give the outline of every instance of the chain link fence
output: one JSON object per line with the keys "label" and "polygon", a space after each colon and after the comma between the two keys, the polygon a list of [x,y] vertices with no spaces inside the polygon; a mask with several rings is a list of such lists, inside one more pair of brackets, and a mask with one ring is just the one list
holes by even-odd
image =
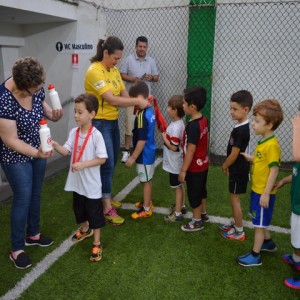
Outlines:
{"label": "chain link fence", "polygon": [[[234,4],[226,3],[215,3],[207,0],[198,5],[178,5],[154,8],[118,9],[104,9],[107,25],[107,35],[115,35],[121,38],[125,46],[124,57],[134,52],[136,38],[142,34],[149,39],[149,48],[148,53],[156,60],[160,73],[160,81],[154,84],[153,93],[158,99],[160,107],[168,122],[170,121],[166,114],[167,102],[170,97],[175,94],[182,94],[185,87],[199,84],[205,86],[209,92],[209,108],[205,112],[210,120],[210,150],[213,161],[217,162],[225,156],[228,139],[234,123],[231,119],[229,112],[229,99],[232,93],[242,89],[247,89],[253,94],[255,103],[267,98],[275,98],[280,100],[285,114],[284,122],[276,132],[282,149],[282,160],[287,162],[292,160],[291,147],[291,119],[297,112],[299,104],[299,83],[300,5],[299,1],[289,2],[278,1],[262,3],[258,3],[242,1]],[[196,11],[202,12],[205,8],[214,11],[205,20],[200,18],[197,22],[191,20],[191,13]],[[207,44],[211,43],[211,31],[215,32],[213,43],[211,68],[208,63],[210,54]],[[120,125],[122,136],[121,144],[123,144],[124,122],[124,114],[122,110],[120,118]],[[253,151],[258,138],[252,134],[249,150]],[[159,146],[163,145],[158,131],[155,136]],[[189,56],[190,49],[196,50],[196,55]],[[200,37],[191,41],[188,37],[192,35]],[[190,66],[198,66],[196,71]],[[200,1],[192,1],[197,4]]]}

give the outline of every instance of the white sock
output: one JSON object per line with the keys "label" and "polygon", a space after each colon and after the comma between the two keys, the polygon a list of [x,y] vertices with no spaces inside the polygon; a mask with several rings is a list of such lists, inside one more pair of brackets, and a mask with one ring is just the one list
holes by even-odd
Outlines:
{"label": "white sock", "polygon": [[299,256],[294,253],[292,255],[293,260],[297,263],[300,262],[300,256]]}
{"label": "white sock", "polygon": [[236,231],[239,232],[243,232],[243,227],[244,226],[240,227],[235,226]]}
{"label": "white sock", "polygon": [[183,213],[179,212],[175,212],[175,216],[177,217],[181,215]]}
{"label": "white sock", "polygon": [[150,207],[145,207],[144,205],[144,209],[147,213],[148,212],[150,211]]}
{"label": "white sock", "polygon": [[200,219],[198,219],[192,218],[192,222],[198,222],[202,220]]}

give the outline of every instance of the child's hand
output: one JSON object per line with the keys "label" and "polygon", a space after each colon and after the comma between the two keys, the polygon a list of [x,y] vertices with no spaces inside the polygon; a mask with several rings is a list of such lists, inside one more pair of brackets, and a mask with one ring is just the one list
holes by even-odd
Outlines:
{"label": "child's hand", "polygon": [[166,132],[163,132],[162,134],[161,132],[162,138],[165,144],[167,141]]}
{"label": "child's hand", "polygon": [[51,139],[51,143],[54,148],[59,144],[55,141],[53,140],[52,140]]}
{"label": "child's hand", "polygon": [[128,167],[133,167],[131,166],[135,163],[135,159],[131,156],[130,156],[125,163],[125,167],[130,168]]}
{"label": "child's hand", "polygon": [[278,189],[285,185],[284,181],[282,180],[279,181],[274,184],[274,189]]}
{"label": "child's hand", "polygon": [[185,181],[186,173],[187,172],[181,171],[180,172],[178,176],[178,178],[179,182],[183,183]]}
{"label": "child's hand", "polygon": [[259,205],[264,208],[268,208],[269,207],[269,203],[270,195],[268,194],[262,194],[260,198],[260,200]]}
{"label": "child's hand", "polygon": [[222,165],[222,169],[223,173],[227,176],[229,176],[229,169],[228,168],[224,168],[224,165]]}
{"label": "child's hand", "polygon": [[253,156],[252,156],[245,152],[240,152],[240,154],[244,156],[247,161],[253,161]]}
{"label": "child's hand", "polygon": [[72,170],[75,171],[79,171],[83,169],[84,167],[84,166],[83,162],[77,162],[73,164],[72,165]]}

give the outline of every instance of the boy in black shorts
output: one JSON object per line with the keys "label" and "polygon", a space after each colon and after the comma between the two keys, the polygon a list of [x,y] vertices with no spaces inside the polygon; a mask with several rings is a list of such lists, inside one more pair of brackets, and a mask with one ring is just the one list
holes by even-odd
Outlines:
{"label": "boy in black shorts", "polygon": [[251,109],[252,108],[253,100],[251,93],[245,90],[241,90],[232,95],[230,101],[230,111],[232,119],[237,122],[231,133],[227,148],[227,157],[222,166],[222,169],[225,175],[229,176],[229,195],[232,211],[234,221],[227,225],[222,223],[219,227],[222,232],[221,236],[229,240],[236,240],[243,241],[246,237],[243,228],[242,211],[240,203],[240,194],[246,193],[247,189],[247,184],[249,180],[249,172],[250,164],[241,153],[246,151],[249,143],[250,137],[249,121],[247,116]]}
{"label": "boy in black shorts", "polygon": [[182,141],[183,155],[184,158],[180,173],[178,178],[180,182],[186,181],[187,187],[187,192],[190,205],[193,210],[193,217],[191,221],[181,227],[182,231],[191,232],[202,230],[204,226],[201,218],[202,202],[206,202],[207,194],[206,186],[209,162],[208,155],[208,123],[206,117],[202,115],[201,111],[204,107],[206,103],[206,92],[204,88],[200,86],[197,87],[189,88],[184,91],[183,109],[186,115],[190,115],[190,119],[186,126]]}

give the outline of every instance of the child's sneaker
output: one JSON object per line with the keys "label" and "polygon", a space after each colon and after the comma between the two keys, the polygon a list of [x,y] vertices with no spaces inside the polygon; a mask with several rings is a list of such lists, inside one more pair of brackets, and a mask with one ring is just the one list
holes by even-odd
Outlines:
{"label": "child's sneaker", "polygon": [[183,205],[181,209],[181,212],[184,216],[188,211],[185,205]]}
{"label": "child's sneaker", "polygon": [[122,156],[121,163],[126,163],[126,162],[130,156],[130,151],[126,151],[126,150],[122,152]]}
{"label": "child's sneaker", "polygon": [[300,276],[296,276],[298,277],[290,278],[286,279],[284,282],[285,285],[293,289],[295,289],[300,290]]}
{"label": "child's sneaker", "polygon": [[[181,209],[181,212],[184,216],[188,211],[185,205],[183,205]],[[170,214],[173,214],[171,213],[175,212],[175,204],[173,204],[169,209]]]}
{"label": "child's sneaker", "polygon": [[184,218],[182,214],[181,214],[178,216],[175,215],[175,212],[172,213],[164,217],[164,220],[168,222],[180,222],[184,220]]}
{"label": "child's sneaker", "polygon": [[39,239],[33,239],[29,237],[26,237],[25,240],[25,246],[30,246],[37,245],[43,247],[47,247],[53,244],[53,240],[40,234],[40,235]]}
{"label": "child's sneaker", "polygon": [[90,261],[92,262],[96,262],[101,260],[102,258],[102,250],[101,245],[96,245],[94,244],[92,249],[92,253],[90,257]]}
{"label": "child's sneaker", "polygon": [[234,229],[234,225],[235,224],[231,223],[227,225],[225,224],[221,224],[219,225],[219,229],[224,232],[230,231],[233,227]]}
{"label": "child's sneaker", "polygon": [[203,215],[201,212],[201,220],[204,222],[209,222],[209,217],[207,213],[203,213]]}
{"label": "child's sneaker", "polygon": [[108,222],[113,225],[118,226],[122,225],[125,221],[125,219],[121,217],[117,214],[115,209],[111,208],[107,213],[104,213],[104,216],[106,220],[106,222]]}
{"label": "child's sneaker", "polygon": [[282,257],[282,259],[285,263],[290,265],[294,267],[297,271],[300,271],[300,262],[295,262],[293,258],[292,254],[284,254]]}
{"label": "child's sneaker", "polygon": [[112,199],[109,201],[111,202],[111,206],[116,209],[118,209],[122,207],[122,203],[118,201],[116,201]]}
{"label": "child's sneaker", "polygon": [[[134,205],[136,206],[134,207],[141,208],[143,207],[143,201],[139,201],[141,202],[136,202]],[[154,206],[151,200],[150,202],[150,210],[153,210]]]}
{"label": "child's sneaker", "polygon": [[270,252],[276,252],[278,249],[276,245],[273,241],[274,240],[265,240],[263,243],[262,248],[261,246],[261,251]]}
{"label": "child's sneaker", "polygon": [[253,256],[252,252],[249,252],[244,255],[237,258],[237,263],[245,267],[258,266],[262,265],[261,255],[259,254],[257,257]]}
{"label": "child's sneaker", "polygon": [[181,226],[181,229],[186,232],[190,232],[199,231],[205,228],[204,227],[202,220],[201,222],[201,220],[199,221],[190,221],[190,222],[186,224]]}
{"label": "child's sneaker", "polygon": [[16,259],[13,257],[13,253],[11,252],[9,256],[10,260],[14,263],[15,267],[19,269],[24,269],[29,268],[32,264],[31,260],[29,258],[26,254],[27,253],[23,252],[19,253]]}
{"label": "child's sneaker", "polygon": [[238,231],[234,228],[230,228],[232,229],[226,232],[222,232],[221,234],[223,238],[224,237],[226,239],[231,240],[235,240],[244,241],[246,238],[246,236],[244,232],[243,231],[241,232]]}
{"label": "child's sneaker", "polygon": [[86,232],[82,231],[82,227],[80,227],[78,231],[72,236],[72,241],[74,242],[78,242],[83,240],[88,237],[91,237],[93,234],[93,229],[88,228],[88,230]]}
{"label": "child's sneaker", "polygon": [[151,217],[152,215],[153,214],[151,208],[149,211],[145,211],[144,207],[140,208],[140,210],[131,214],[131,218],[134,219],[139,219]]}

